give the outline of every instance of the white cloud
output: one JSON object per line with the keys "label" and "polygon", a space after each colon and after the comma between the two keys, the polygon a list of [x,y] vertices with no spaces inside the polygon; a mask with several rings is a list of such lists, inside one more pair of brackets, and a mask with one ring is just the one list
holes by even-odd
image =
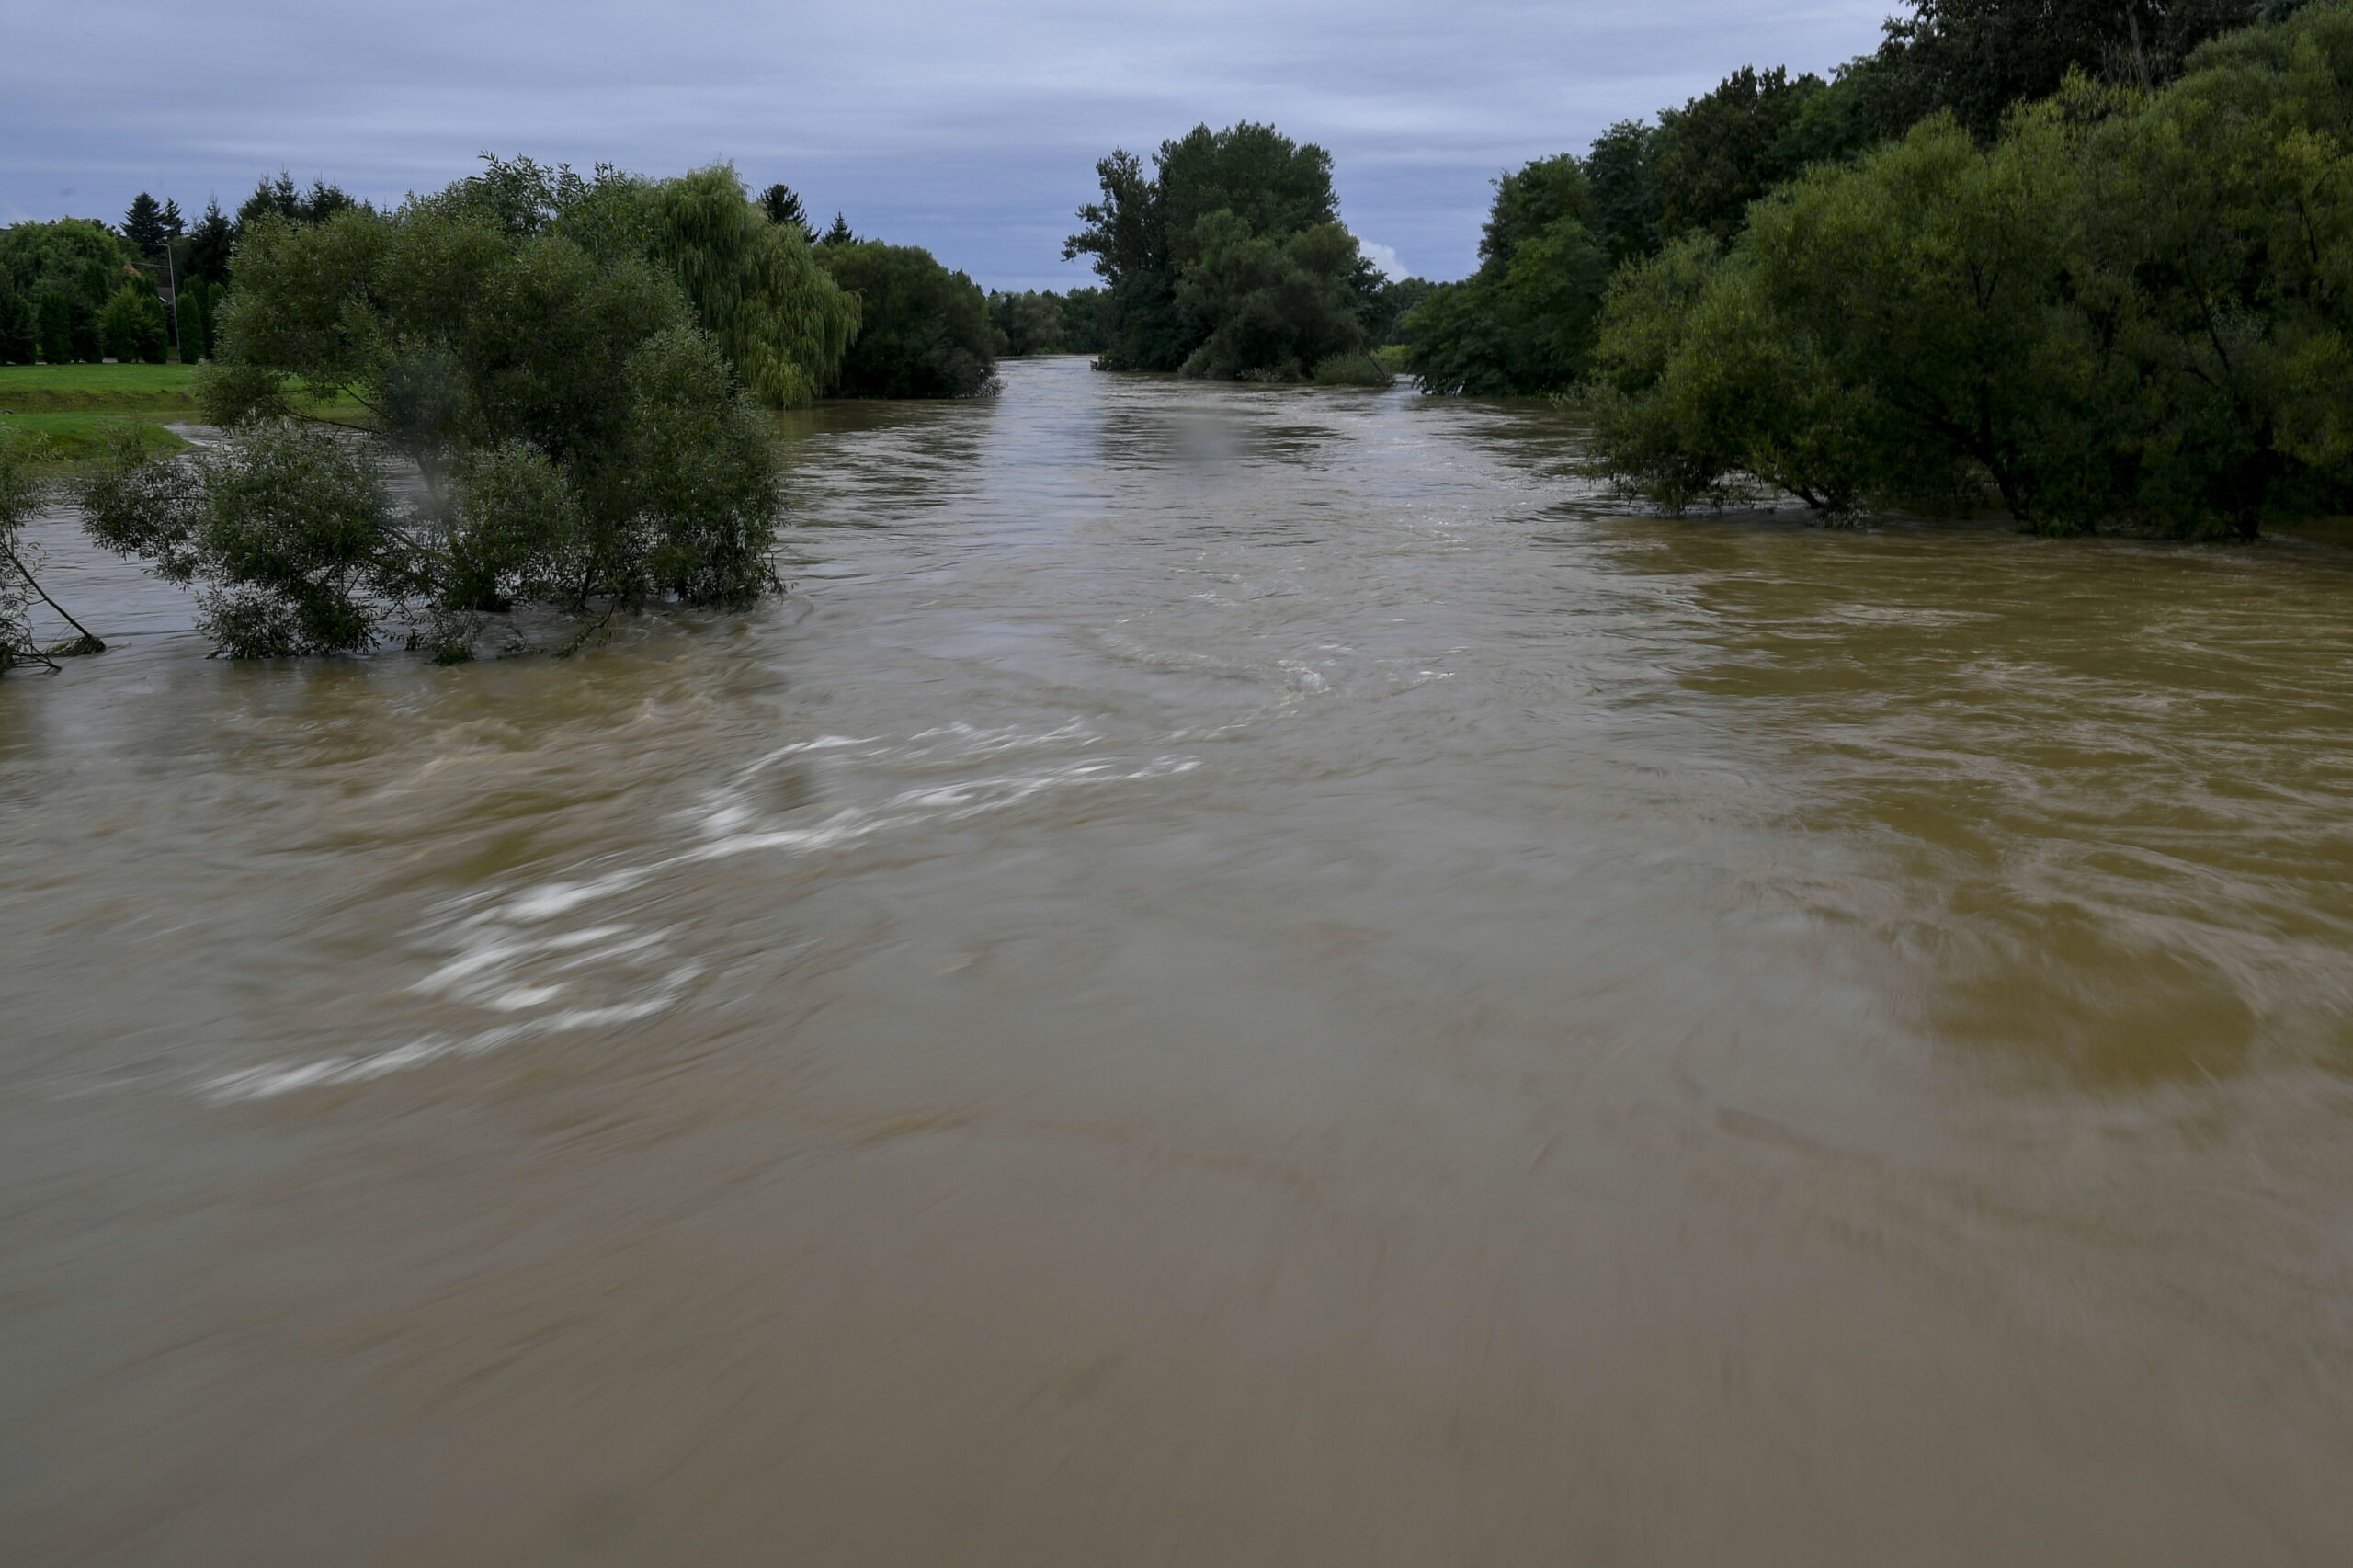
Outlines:
{"label": "white cloud", "polygon": [[1360,239],[1359,249],[1387,278],[1401,279],[1410,275],[1394,249],[1388,245]]}

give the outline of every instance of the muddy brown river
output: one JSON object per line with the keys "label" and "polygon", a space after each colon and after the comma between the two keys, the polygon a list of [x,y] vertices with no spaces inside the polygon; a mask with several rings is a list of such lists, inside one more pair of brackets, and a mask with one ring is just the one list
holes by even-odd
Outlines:
{"label": "muddy brown river", "polygon": [[2333,1564],[2353,1560],[2353,550],[2290,540],[2228,549],[2037,540],[1958,524],[1828,532],[1784,517],[1631,517],[1574,476],[1576,427],[1544,406],[1104,377],[1074,359],[1012,364],[995,403],[825,408],[792,430],[792,594],[748,615],[647,618],[574,660],[209,662],[185,598],[41,522],[53,587],[117,647],[0,693],[0,1557],[34,1565],[1104,1565]]}

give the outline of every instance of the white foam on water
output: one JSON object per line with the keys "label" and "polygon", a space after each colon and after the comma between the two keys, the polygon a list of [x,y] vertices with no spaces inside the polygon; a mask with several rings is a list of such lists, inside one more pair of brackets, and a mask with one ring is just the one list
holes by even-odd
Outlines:
{"label": "white foam on water", "polygon": [[[951,824],[1002,811],[1051,790],[1176,777],[1200,766],[1192,756],[1163,756],[1127,768],[1107,760],[1074,762],[1033,772],[1006,772],[905,789],[871,806],[842,806],[819,821],[796,823],[756,811],[750,793],[763,770],[789,757],[870,747],[865,757],[900,762],[940,757],[965,760],[1052,745],[1092,745],[1098,737],[1076,721],[1049,731],[981,730],[960,722],[922,732],[895,745],[878,745],[879,737],[826,736],[779,748],[740,769],[693,819],[701,842],[654,860],[576,878],[472,893],[438,907],[424,934],[425,945],[448,954],[408,989],[494,1015],[532,1014],[471,1033],[432,1035],[375,1051],[258,1066],[206,1079],[197,1086],[201,1097],[217,1102],[253,1100],[313,1088],[367,1082],[449,1058],[479,1055],[526,1039],[642,1021],[682,1004],[703,966],[668,955],[677,926],[648,930],[610,913],[611,901],[682,869],[757,853],[813,854],[928,824]],[[597,923],[566,930],[561,917],[605,905]],[[605,991],[611,1000],[577,1000],[581,989]]]}

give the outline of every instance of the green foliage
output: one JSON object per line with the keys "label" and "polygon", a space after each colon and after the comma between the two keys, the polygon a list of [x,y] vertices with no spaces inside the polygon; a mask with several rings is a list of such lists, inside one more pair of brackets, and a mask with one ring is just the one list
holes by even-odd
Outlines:
{"label": "green foliage", "polygon": [[23,662],[48,662],[36,644],[30,624],[31,604],[35,596],[30,575],[25,565],[25,543],[20,535],[21,525],[34,514],[44,496],[36,468],[41,455],[33,442],[17,432],[0,428],[0,674]]}
{"label": "green foliage", "polygon": [[803,228],[796,222],[778,222],[750,199],[732,168],[722,165],[638,187],[651,258],[680,280],[705,329],[720,343],[755,398],[774,408],[809,403],[837,370],[859,325],[857,307],[817,263]]}
{"label": "green foliage", "polygon": [[1847,117],[1825,110],[1808,115],[1809,108],[1833,91],[1820,77],[1809,74],[1791,79],[1781,67],[1762,73],[1744,66],[1709,94],[1662,114],[1652,149],[1653,175],[1658,190],[1660,232],[1670,236],[1699,228],[1726,242],[1739,231],[1751,202],[1799,174],[1812,162],[1847,151],[1840,138],[1857,133]]}
{"label": "green foliage", "polygon": [[1431,296],[1438,285],[1418,277],[1382,278],[1374,294],[1365,322],[1368,338],[1376,345],[1386,346],[1407,342],[1405,323],[1411,312]]}
{"label": "green foliage", "polygon": [[1332,356],[1315,364],[1310,378],[1315,384],[1324,386],[1353,386],[1384,388],[1392,384],[1394,377],[1369,352]]}
{"label": "green foliage", "polygon": [[[315,222],[258,216],[240,243],[237,288],[221,305],[216,360],[196,374],[208,417],[236,431],[223,451],[178,466],[122,453],[90,483],[85,505],[101,543],[149,558],[165,575],[204,583],[218,607],[206,624],[229,653],[331,652],[367,645],[386,616],[405,610],[424,619],[423,639],[442,658],[467,657],[483,616],[527,600],[585,612],[594,602],[741,604],[773,585],[768,559],[779,501],[770,428],[740,392],[744,362],[773,370],[825,332],[791,308],[811,301],[840,329],[853,308],[827,278],[793,276],[809,253],[798,232],[771,223],[724,169],[658,183],[602,170],[597,180],[493,159],[482,175],[386,213],[349,205]],[[370,415],[372,437],[331,438],[293,423],[306,398],[351,398]],[[416,463],[426,492],[396,505],[385,498],[374,447]],[[318,493],[317,509],[290,501],[307,485]]]}
{"label": "green foliage", "polygon": [[835,395],[877,398],[938,398],[975,396],[994,390],[995,349],[986,298],[965,273],[949,271],[923,248],[855,240],[821,244],[817,256],[836,284],[857,300],[861,327],[832,385]]}
{"label": "green foliage", "polygon": [[1593,210],[1592,228],[1615,265],[1653,254],[1661,243],[1662,202],[1654,165],[1656,131],[1641,121],[1621,121],[1612,125],[1593,142],[1584,164]]}
{"label": "green foliage", "polygon": [[226,285],[236,243],[236,228],[233,221],[222,212],[216,199],[208,203],[207,210],[188,232],[177,256],[177,268],[184,284],[192,278],[219,288]]}
{"label": "green foliage", "polygon": [[1243,216],[1223,208],[1203,216],[1195,226],[1196,258],[1184,271],[1175,301],[1181,319],[1199,343],[1181,368],[1183,374],[1214,379],[1294,381],[1309,380],[1314,367],[1329,359],[1360,355],[1367,346],[1357,281],[1362,265],[1356,239],[1336,222],[1322,222],[1279,236],[1256,234]]}
{"label": "green foliage", "polygon": [[43,356],[54,363],[72,358],[98,358],[95,315],[133,272],[134,253],[124,240],[104,225],[85,220],[65,219],[51,222],[24,222],[0,230],[0,288],[12,288],[43,311],[43,297],[54,293],[63,300],[65,315],[56,342],[42,336]]}
{"label": "green foliage", "polygon": [[[1380,286],[1378,275],[1348,239],[1345,253],[1327,236],[1290,250],[1293,237],[1339,229],[1330,156],[1320,146],[1296,144],[1268,126],[1244,122],[1219,131],[1203,125],[1159,147],[1150,175],[1134,154],[1119,150],[1097,165],[1103,199],[1079,209],[1084,229],[1065,241],[1065,259],[1088,255],[1107,285],[1102,369],[1168,370],[1188,366],[1206,373],[1296,378],[1327,353],[1352,351],[1360,342],[1328,347],[1334,317],[1329,286],[1344,280],[1359,340]],[[1279,325],[1265,314],[1286,301],[1304,313]]]}
{"label": "green foliage", "polygon": [[168,345],[167,324],[161,305],[153,290],[142,283],[126,283],[117,291],[98,315],[97,327],[104,356],[124,362],[165,363]]}
{"label": "green foliage", "polygon": [[290,173],[283,171],[274,179],[264,177],[239,209],[234,222],[239,234],[256,222],[271,219],[297,224],[315,224],[345,211],[373,210],[342,190],[337,184],[316,178],[307,192],[298,189]]}
{"label": "green foliage", "polygon": [[74,310],[71,297],[62,290],[51,288],[43,290],[37,298],[35,304],[38,355],[42,361],[53,365],[73,362],[81,358],[75,351]]}
{"label": "green foliage", "polygon": [[1102,355],[1108,347],[1106,291],[1097,287],[1080,287],[1064,291],[1058,300],[1063,316],[1061,340],[1065,352]]}
{"label": "green foliage", "polygon": [[159,460],[127,438],[79,488],[86,527],[96,541],[119,552],[142,556],[168,581],[199,584],[199,630],[233,658],[347,652],[371,644],[382,621],[387,560],[397,539],[387,487],[377,461],[356,444],[320,429],[277,422],[253,426],[230,444],[178,461]]}
{"label": "green foliage", "polygon": [[184,283],[176,294],[173,314],[182,363],[194,364],[204,356],[204,284],[199,280]]}
{"label": "green foliage", "polygon": [[998,355],[1014,358],[1063,351],[1065,326],[1063,301],[1053,293],[1032,290],[1020,293],[992,291],[987,298],[988,312]]}
{"label": "green foliage", "polygon": [[847,244],[857,243],[857,238],[847,224],[845,216],[837,210],[835,220],[818,243],[825,245]]}
{"label": "green foliage", "polygon": [[2254,534],[2266,519],[2343,509],[2353,497],[2353,6],[2334,0],[2200,51],[2179,83],[2155,97],[2120,96],[2081,80],[1982,147],[1950,117],[1938,117],[1851,166],[1823,166],[1752,212],[1747,234],[1726,253],[1693,241],[1626,275],[1609,295],[1594,401],[1598,465],[1630,489],[1679,506],[1754,478],[1836,513],[1867,505],[1952,506],[1981,491],[2029,527],[2062,532],[2115,526],[2184,537]]}
{"label": "green foliage", "polygon": [[1589,225],[1597,219],[1590,187],[1577,159],[1563,154],[1536,161],[1496,180],[1496,194],[1481,243],[1482,267],[1464,283],[1438,285],[1400,325],[1399,334],[1412,347],[1405,363],[1427,392],[1525,395],[1562,390],[1575,382],[1590,360],[1602,294],[1610,272],[1610,255]]}
{"label": "green foliage", "polygon": [[38,357],[37,319],[32,302],[6,283],[0,283],[0,363],[13,364],[30,363]]}
{"label": "green foliage", "polygon": [[800,232],[805,243],[814,245],[818,238],[817,233],[809,221],[801,199],[788,186],[779,182],[767,187],[758,197],[760,208],[772,223],[792,227]]}
{"label": "green foliage", "polygon": [[2175,80],[2199,43],[2258,20],[2277,20],[2297,8],[2293,0],[1910,0],[1910,16],[1888,21],[1871,93],[1876,115],[1888,131],[1900,131],[1939,111],[1949,112],[1980,141],[1992,139],[2013,106],[2054,95],[2071,72],[2147,91]]}
{"label": "green foliage", "polygon": [[163,208],[151,194],[143,191],[136,196],[126,212],[121,231],[124,238],[142,256],[160,255],[168,237],[163,215]]}

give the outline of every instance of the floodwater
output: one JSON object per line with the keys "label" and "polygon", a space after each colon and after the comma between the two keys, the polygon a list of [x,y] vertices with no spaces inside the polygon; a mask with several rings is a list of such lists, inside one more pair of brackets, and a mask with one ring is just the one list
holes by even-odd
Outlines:
{"label": "floodwater", "polygon": [[208,662],[183,599],[42,523],[52,583],[117,648],[0,689],[0,1540],[21,1565],[1009,1564],[2325,1564],[2353,1553],[2353,551],[2306,542],[2199,550],[1927,526],[1826,532],[1786,517],[1631,518],[1574,477],[1576,428],[1546,407],[1108,377],[1068,360],[1011,365],[995,403],[827,408],[795,427],[792,595],[748,615],[647,619],[574,660]]}

